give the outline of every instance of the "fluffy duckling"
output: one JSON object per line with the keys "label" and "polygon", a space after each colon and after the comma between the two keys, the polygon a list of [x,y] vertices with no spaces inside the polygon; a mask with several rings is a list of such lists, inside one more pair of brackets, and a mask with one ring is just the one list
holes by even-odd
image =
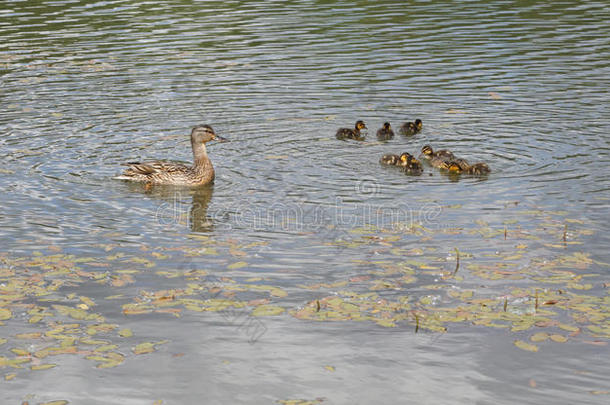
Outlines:
{"label": "fluffy duckling", "polygon": [[365,124],[362,120],[358,120],[355,124],[355,129],[345,128],[340,128],[336,133],[336,138],[341,140],[344,139],[348,139],[363,140],[365,136],[362,136],[360,131],[367,128]]}
{"label": "fluffy duckling", "polygon": [[472,165],[468,165],[464,159],[458,159],[454,161],[448,161],[440,168],[446,170],[451,173],[465,173],[473,175],[485,175],[490,173],[491,171],[487,164],[483,163],[477,163]]}
{"label": "fluffy duckling", "polygon": [[434,157],[443,157],[449,159],[455,159],[455,155],[451,152],[448,150],[442,150],[434,151],[430,145],[426,145],[422,147],[421,151],[423,158],[428,159],[428,160]]}
{"label": "fluffy duckling", "polygon": [[485,175],[490,173],[491,171],[487,164],[483,163],[477,163],[467,167],[469,168],[465,171],[469,174],[476,175]]}
{"label": "fluffy duckling", "polygon": [[458,158],[453,160],[453,162],[457,164],[460,168],[461,171],[466,171],[471,167],[469,163],[464,159],[460,158]]}
{"label": "fluffy duckling", "polygon": [[454,154],[448,150],[444,150],[434,151],[431,146],[427,145],[422,147],[421,153],[422,151],[421,157],[428,160],[431,165],[438,168],[443,168],[443,165],[447,163],[456,159]]}
{"label": "fluffy duckling", "polygon": [[404,135],[409,136],[413,135],[418,132],[416,124],[412,122],[407,122],[402,125],[400,129],[400,133]]}
{"label": "fluffy duckling", "polygon": [[393,138],[394,137],[394,133],[389,122],[385,122],[381,128],[376,133],[378,140],[388,140]]}
{"label": "fluffy duckling", "polygon": [[416,119],[414,122],[415,127],[417,132],[421,131],[423,124],[421,120],[420,119]]}
{"label": "fluffy duckling", "polygon": [[383,155],[380,159],[380,163],[386,165],[395,165],[399,162],[400,158],[398,155],[394,154],[385,154],[387,155]]}
{"label": "fluffy duckling", "polygon": [[452,174],[458,174],[462,172],[463,171],[459,164],[457,162],[453,161],[446,161],[437,167],[440,168],[438,169],[444,170]]}
{"label": "fluffy duckling", "polygon": [[403,153],[400,157],[399,166],[403,167],[403,170],[408,174],[422,174],[423,170],[422,164],[418,160],[408,153]]}
{"label": "fluffy duckling", "polygon": [[417,133],[422,129],[423,125],[422,121],[419,119],[417,119],[413,122],[407,122],[402,125],[400,129],[400,131],[403,135],[407,135],[408,136],[413,135]]}

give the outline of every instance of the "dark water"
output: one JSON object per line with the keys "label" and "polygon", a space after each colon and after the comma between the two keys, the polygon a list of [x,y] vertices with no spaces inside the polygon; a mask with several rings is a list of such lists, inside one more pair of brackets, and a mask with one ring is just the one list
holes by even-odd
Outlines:
{"label": "dark water", "polygon": [[[520,3],[495,2],[272,2],[76,1],[8,1],[0,9],[0,190],[0,258],[19,275],[42,271],[27,259],[69,254],[81,270],[134,277],[126,284],[70,280],[43,300],[35,294],[9,306],[14,316],[0,327],[0,356],[12,357],[11,349],[40,350],[48,341],[18,341],[16,334],[48,331],[58,314],[38,323],[28,323],[27,306],[75,305],[74,295],[91,297],[106,321],[134,331],[130,341],[106,336],[126,358],[117,368],[99,369],[82,354],[53,357],[54,369],[0,368],[3,375],[17,374],[1,383],[6,403],[36,403],[61,399],[86,404],[262,403],[301,399],[329,403],[571,403],[607,403],[608,336],[586,332],[592,323],[608,329],[609,182],[606,169],[610,163],[610,12],[604,2]],[[316,322],[297,318],[292,312],[325,298],[374,291],[383,299],[408,298],[413,305],[427,296],[436,307],[461,305],[447,292],[475,290],[475,297],[508,297],[516,306],[524,300],[512,288],[572,288],[540,281],[533,272],[518,280],[480,278],[475,268],[507,259],[518,272],[554,263],[592,288],[572,292],[602,299],[601,319],[576,320],[582,332],[565,343],[545,343],[536,354],[514,347],[514,340],[526,340],[539,329],[522,332],[463,323],[451,324],[446,334],[423,329],[415,335],[413,318],[388,329],[369,321]],[[248,318],[253,324],[245,328],[240,314],[189,311],[130,315],[121,307],[148,291],[186,288],[189,283],[231,283],[280,286],[288,295],[266,297],[288,311],[280,316]],[[208,123],[233,142],[208,146],[218,176],[213,189],[143,188],[112,180],[126,160],[160,158],[190,161],[188,132],[197,123]],[[487,178],[449,177],[429,168],[418,178],[378,165],[383,152],[416,152],[427,143],[491,165],[492,173]],[[425,262],[409,285],[377,287],[354,280],[406,260]],[[396,127],[418,117],[425,123],[421,134],[378,143],[373,135],[385,120]],[[336,128],[352,125],[358,118],[370,127],[367,142],[335,140]],[[130,349],[140,342],[169,340],[148,355],[134,355]],[[208,279],[169,278],[161,272],[206,270]],[[455,248],[462,252],[459,279],[441,280],[439,271],[455,269]],[[581,253],[591,261],[564,262],[562,258]],[[241,299],[260,299],[250,288]]]}

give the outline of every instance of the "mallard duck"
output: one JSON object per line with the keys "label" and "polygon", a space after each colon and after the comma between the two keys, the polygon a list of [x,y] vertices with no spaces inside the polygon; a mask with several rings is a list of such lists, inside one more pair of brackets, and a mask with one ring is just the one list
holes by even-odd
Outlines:
{"label": "mallard duck", "polygon": [[394,133],[389,122],[385,122],[381,128],[376,133],[378,140],[388,140],[393,138],[394,137]]}
{"label": "mallard duck", "polygon": [[176,163],[161,161],[141,162],[134,162],[126,163],[129,167],[119,176],[115,179],[143,182],[150,184],[183,185],[186,186],[199,186],[209,184],[213,182],[215,176],[215,172],[212,163],[208,157],[205,144],[212,140],[226,141],[226,139],[216,135],[211,126],[207,125],[198,125],[193,128],[190,137],[194,160],[193,166],[188,166]]}
{"label": "mallard duck", "polygon": [[422,157],[426,159],[430,159],[434,157],[442,157],[450,159],[455,159],[455,155],[451,152],[449,150],[445,150],[433,151],[432,147],[430,145],[426,145],[421,148]]}
{"label": "mallard duck", "polygon": [[446,161],[444,162],[438,166],[439,169],[448,171],[450,173],[460,173],[463,171],[459,164],[457,162],[453,161]]}
{"label": "mallard duck", "polygon": [[460,158],[458,158],[453,160],[453,162],[457,164],[460,167],[461,171],[465,171],[468,170],[469,167],[471,167],[469,163],[464,159]]}
{"label": "mallard duck", "polygon": [[402,125],[400,129],[400,133],[407,136],[414,135],[417,131],[418,133],[415,123],[411,122],[407,122]]}
{"label": "mallard duck", "polygon": [[362,120],[358,120],[355,124],[355,129],[345,128],[340,128],[336,133],[336,139],[352,139],[361,140],[365,137],[362,136],[360,131],[367,128],[365,124]]}
{"label": "mallard duck", "polygon": [[468,165],[464,159],[459,159],[454,161],[449,161],[444,165],[440,168],[450,172],[451,173],[465,173],[475,175],[484,175],[490,173],[490,169],[487,164],[483,163],[477,163],[472,165]]}
{"label": "mallard duck", "polygon": [[421,157],[428,160],[433,167],[442,168],[444,164],[456,159],[454,154],[448,150],[433,151],[432,147],[428,145],[422,146],[421,153],[422,151]]}
{"label": "mallard duck", "polygon": [[409,174],[420,174],[423,172],[423,168],[421,162],[420,162],[410,154],[405,152],[405,153],[401,154],[400,159],[398,165],[402,167],[405,172]]}
{"label": "mallard duck", "polygon": [[385,154],[387,155],[383,155],[380,159],[380,163],[386,165],[395,165],[399,162],[400,158],[398,155],[394,154]]}
{"label": "mallard duck", "polygon": [[469,168],[465,171],[469,174],[476,175],[482,175],[489,174],[491,171],[487,164],[483,163],[477,163],[467,167]]}
{"label": "mallard duck", "polygon": [[407,122],[402,125],[400,129],[401,134],[411,136],[409,135],[413,135],[417,133],[422,129],[423,125],[422,121],[419,119],[417,119],[413,122]]}
{"label": "mallard duck", "polygon": [[415,158],[408,152],[403,152],[400,156],[397,165],[402,166],[403,166],[407,165],[410,160]]}
{"label": "mallard duck", "polygon": [[423,124],[421,120],[420,119],[416,119],[414,122],[415,128],[417,133],[418,132],[422,130]]}

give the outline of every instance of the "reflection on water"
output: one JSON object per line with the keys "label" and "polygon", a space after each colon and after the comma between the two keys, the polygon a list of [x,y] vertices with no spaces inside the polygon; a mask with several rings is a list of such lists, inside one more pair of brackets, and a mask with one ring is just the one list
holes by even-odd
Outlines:
{"label": "reflection on water", "polygon": [[[578,327],[567,344],[541,344],[537,354],[515,348],[514,340],[530,339],[529,332],[472,325],[476,320],[448,326],[448,333],[426,345],[413,332],[413,312],[473,304],[468,299],[509,301],[508,312],[528,311],[531,297],[524,292],[581,294],[584,301],[607,296],[609,182],[604,169],[610,162],[607,80],[610,74],[610,30],[605,2],[512,4],[500,1],[439,4],[432,2],[215,2],[54,1],[9,1],[0,8],[0,151],[2,155],[0,215],[0,293],[13,297],[16,289],[26,295],[10,303],[11,319],[2,320],[6,300],[0,298],[0,359],[18,357],[12,349],[43,350],[56,323],[88,323],[71,336],[80,340],[95,321],[58,316],[54,304],[103,314],[106,323],[133,329],[132,339],[104,330],[108,352],[126,359],[119,367],[92,369],[90,346],[74,343],[84,358],[20,356],[58,364],[50,370],[6,369],[7,401],[108,403],[201,402],[265,403],[299,398],[332,402],[394,402],[398,396],[427,402],[480,403],[511,403],[537,399],[562,403],[602,403],[607,364],[598,361],[607,351],[607,341],[590,331],[608,321],[569,305],[559,324]],[[207,123],[233,142],[208,146],[217,173],[214,187],[198,189],[156,187],[112,181],[124,161],[136,158],[191,161],[188,131],[196,124]],[[409,176],[378,164],[383,153],[418,153],[425,144],[448,149],[471,162],[487,162],[493,171],[486,177],[456,176],[426,167],[422,176]],[[296,315],[341,317],[354,301],[367,306],[370,300],[381,306],[371,309],[374,321],[329,323],[298,319]],[[422,132],[378,142],[373,131],[387,121],[395,128],[416,118],[424,120]],[[263,311],[287,310],[281,315],[261,317],[268,331],[253,345],[244,338],[251,312],[263,304]],[[351,126],[360,118],[371,128],[364,142],[335,140],[336,128]],[[134,355],[132,347],[144,341],[163,342],[154,354]],[[238,301],[230,319],[198,301],[218,304]],[[85,395],[73,391],[99,377],[106,382]],[[453,279],[443,273],[455,269],[455,248],[461,253],[461,267]],[[152,302],[159,304],[150,315],[131,315]],[[46,338],[22,340],[16,334],[39,333]],[[170,369],[188,388],[167,377]],[[558,327],[539,321],[538,329]]]}
{"label": "reflection on water", "polygon": [[212,198],[214,187],[213,185],[201,187],[183,187],[159,185],[155,185],[139,182],[133,182],[125,181],[124,183],[130,192],[143,194],[143,198],[151,198],[159,203],[153,218],[150,219],[156,223],[167,226],[178,226],[187,224],[193,232],[209,232],[214,229],[213,218],[207,215],[208,207]]}

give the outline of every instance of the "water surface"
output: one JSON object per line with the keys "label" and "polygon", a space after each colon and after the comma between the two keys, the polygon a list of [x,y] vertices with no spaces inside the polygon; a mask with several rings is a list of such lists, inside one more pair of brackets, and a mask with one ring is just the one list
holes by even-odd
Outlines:
{"label": "water surface", "polygon": [[[389,403],[405,398],[415,402],[488,403],[543,402],[566,403],[606,403],[608,387],[608,256],[609,138],[610,17],[606,3],[516,4],[501,2],[292,2],[64,1],[43,4],[33,1],[6,1],[0,12],[1,147],[0,281],[6,299],[16,287],[25,297],[3,301],[12,314],[0,328],[0,357],[29,358],[10,349],[35,352],[55,343],[46,333],[60,322],[80,324],[71,335],[84,340],[90,325],[108,323],[117,328],[91,335],[114,345],[125,361],[113,368],[96,368],[92,346],[77,340],[78,351],[2,368],[5,397],[10,403],[66,400],[72,403],[274,403],[296,399],[329,403]],[[232,142],[208,146],[218,175],[214,187],[202,189],[144,188],[112,180],[126,160],[162,158],[190,162],[189,128],[205,122]],[[449,177],[429,168],[418,178],[378,165],[382,153],[417,152],[425,144],[447,148],[473,161],[486,161],[493,170],[489,177]],[[530,314],[539,291],[541,304],[559,290],[575,296],[552,320],[578,328],[576,333],[545,322],[522,331],[476,324],[490,299],[499,312],[506,298],[509,313]],[[131,315],[124,305],[152,303],[160,297],[234,300],[248,305],[228,310],[196,310],[172,304]],[[368,320],[313,321],[298,311],[320,305],[322,314],[335,311],[333,297],[352,303],[376,302]],[[432,320],[435,309],[479,305],[472,319],[443,325],[447,331],[416,326],[415,313]],[[425,123],[421,134],[377,143],[373,133],[387,120],[395,127],[419,117]],[[338,127],[351,126],[360,118],[370,127],[367,142],[339,141],[333,136]],[[529,342],[539,330],[568,337],[567,343],[541,342],[536,354],[513,346],[516,340]],[[52,305],[83,306],[101,319],[75,320]],[[281,315],[256,317],[250,314],[261,303],[285,308]],[[163,342],[150,354],[134,354],[133,348],[143,342]],[[573,307],[577,293],[596,301],[580,312]],[[34,323],[30,311],[43,309],[50,315]],[[53,369],[30,370],[36,363],[56,363]],[[43,337],[23,340],[17,334],[40,332]],[[117,335],[123,328],[133,331],[132,338]],[[456,248],[462,254],[455,276]],[[375,293],[360,301],[355,295]]]}

